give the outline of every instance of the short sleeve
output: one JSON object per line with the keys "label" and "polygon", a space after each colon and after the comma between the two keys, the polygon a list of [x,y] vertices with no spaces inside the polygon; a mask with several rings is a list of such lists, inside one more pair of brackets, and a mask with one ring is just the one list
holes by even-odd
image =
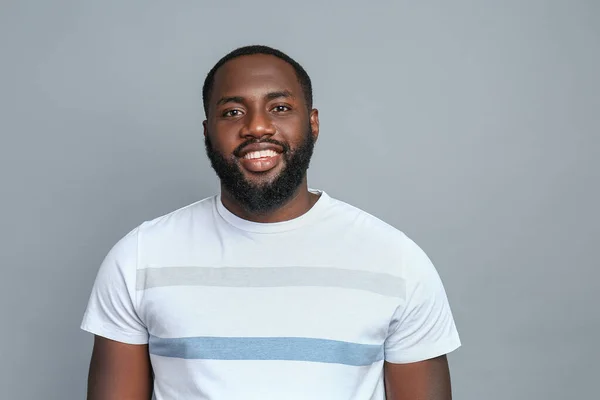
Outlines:
{"label": "short sleeve", "polygon": [[393,315],[385,343],[385,360],[391,363],[409,363],[421,361],[447,354],[459,348],[461,344],[446,293],[439,275],[431,261],[421,248],[407,237],[403,247],[403,270],[406,276],[406,296]]}
{"label": "short sleeve", "polygon": [[148,344],[148,333],[136,310],[137,241],[138,227],[122,239],[111,249],[99,268],[81,326],[84,331],[113,340],[129,344]]}

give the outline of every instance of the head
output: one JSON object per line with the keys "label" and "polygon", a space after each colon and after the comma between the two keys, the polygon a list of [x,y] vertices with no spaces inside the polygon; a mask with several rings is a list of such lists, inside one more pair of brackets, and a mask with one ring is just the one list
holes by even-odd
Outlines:
{"label": "head", "polygon": [[306,183],[306,174],[319,131],[318,111],[312,108],[312,90],[309,76],[299,64],[280,51],[264,46],[249,46],[235,50],[224,57],[212,68],[206,78],[203,89],[203,98],[206,117],[204,128],[206,150],[212,166],[220,179],[222,189],[249,213],[266,213],[282,206],[296,194]]}

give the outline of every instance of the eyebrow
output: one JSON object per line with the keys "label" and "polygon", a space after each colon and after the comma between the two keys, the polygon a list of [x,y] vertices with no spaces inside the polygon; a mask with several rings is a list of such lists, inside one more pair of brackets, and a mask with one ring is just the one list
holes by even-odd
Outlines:
{"label": "eyebrow", "polygon": [[284,91],[277,91],[268,93],[265,97],[266,99],[271,100],[279,98],[295,98],[291,91],[287,90],[282,90]]}
{"label": "eyebrow", "polygon": [[217,105],[221,105],[229,103],[242,103],[244,99],[240,96],[225,96],[227,97],[222,97],[217,103]]}
{"label": "eyebrow", "polygon": [[[284,90],[280,91],[276,91],[267,93],[264,98],[268,100],[273,100],[279,98],[295,98],[292,92],[288,90]],[[217,102],[217,106],[223,105],[229,103],[244,103],[244,98],[240,96],[224,96]]]}

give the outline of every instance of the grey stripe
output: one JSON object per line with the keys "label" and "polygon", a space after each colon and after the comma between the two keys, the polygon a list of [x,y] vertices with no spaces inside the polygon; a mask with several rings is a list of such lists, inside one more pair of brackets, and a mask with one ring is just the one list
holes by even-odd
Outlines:
{"label": "grey stripe", "polygon": [[308,286],[325,287],[333,287],[363,290],[387,296],[405,298],[405,281],[401,278],[387,274],[356,270],[322,267],[176,267],[145,268],[137,271],[137,290],[142,290],[159,287],[176,286],[205,286],[228,287],[304,287]]}

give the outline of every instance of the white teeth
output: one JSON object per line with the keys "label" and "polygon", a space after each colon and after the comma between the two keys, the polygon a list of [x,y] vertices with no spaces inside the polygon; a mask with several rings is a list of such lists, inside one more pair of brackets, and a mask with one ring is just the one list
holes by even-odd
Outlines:
{"label": "white teeth", "polygon": [[246,159],[251,159],[267,157],[273,157],[277,155],[277,154],[278,153],[273,150],[263,150],[259,151],[256,151],[247,153],[244,157]]}

